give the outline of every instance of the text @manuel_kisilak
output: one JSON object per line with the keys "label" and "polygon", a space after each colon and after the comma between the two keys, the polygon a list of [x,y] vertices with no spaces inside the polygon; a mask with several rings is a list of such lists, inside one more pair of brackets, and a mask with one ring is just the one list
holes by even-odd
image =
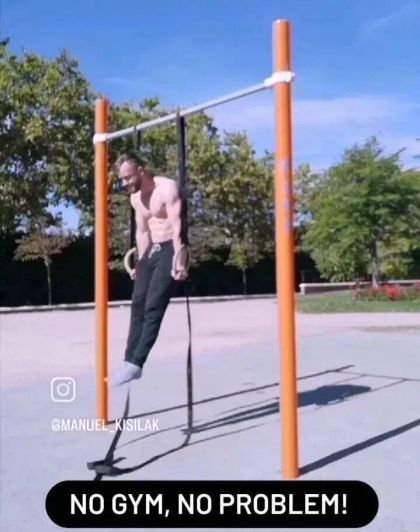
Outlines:
{"label": "text @manuel_kisilak", "polygon": [[219,528],[265,528],[270,527],[313,528],[356,528],[365,526],[373,520],[378,512],[379,502],[375,491],[371,486],[361,481],[207,481],[110,481],[105,482],[93,481],[66,481],[56,484],[49,492],[46,498],[46,511],[51,520],[58,525],[67,528],[105,528],[150,527],[175,528],[179,527],[190,528],[208,527]]}

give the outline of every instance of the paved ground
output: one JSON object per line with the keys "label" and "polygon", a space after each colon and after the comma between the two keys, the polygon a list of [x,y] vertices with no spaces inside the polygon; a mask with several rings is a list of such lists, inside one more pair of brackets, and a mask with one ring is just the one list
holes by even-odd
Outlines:
{"label": "paved ground", "polygon": [[[125,457],[120,467],[139,466],[125,479],[281,479],[281,445],[278,401],[279,359],[276,306],[274,299],[192,304],[194,368],[194,433],[189,447],[171,453],[185,438],[185,426],[187,322],[185,306],[178,304],[170,305],[159,339],[152,352],[141,383],[132,390],[131,416],[141,422],[136,432],[123,432],[115,455]],[[419,314],[297,315],[300,459],[302,479],[358,479],[368,482],[378,494],[380,507],[377,517],[366,529],[370,531],[413,532],[420,530],[418,507],[420,499],[420,369]],[[51,428],[53,418],[90,419],[96,416],[94,366],[94,313],[90,310],[0,315],[1,404],[1,530],[5,532],[46,532],[59,529],[49,519],[44,510],[45,496],[51,487],[62,480],[92,479],[94,474],[86,469],[86,462],[103,458],[112,438],[112,424],[107,431],[55,432]],[[111,366],[117,365],[122,355],[128,325],[128,308],[110,310]],[[50,396],[50,380],[57,377],[72,377],[76,385],[75,401],[64,403],[53,402]],[[111,417],[121,417],[125,398],[123,390],[111,394]],[[155,420],[159,431],[139,430]],[[161,453],[165,456],[144,464]]]}

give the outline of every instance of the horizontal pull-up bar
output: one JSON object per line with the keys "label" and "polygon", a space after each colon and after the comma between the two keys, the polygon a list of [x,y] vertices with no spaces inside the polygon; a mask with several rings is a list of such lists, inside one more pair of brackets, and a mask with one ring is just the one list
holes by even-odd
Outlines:
{"label": "horizontal pull-up bar", "polygon": [[[290,83],[294,77],[294,73],[289,71],[277,71],[267,78],[261,83],[220,97],[179,111],[179,115],[183,117],[200,112],[206,109],[258,92],[268,89],[278,83]],[[106,142],[132,134],[135,131],[141,131],[159,125],[175,120],[178,114],[174,112],[164,116],[141,123],[136,126],[127,128],[111,133],[96,133],[93,138],[94,143]]]}

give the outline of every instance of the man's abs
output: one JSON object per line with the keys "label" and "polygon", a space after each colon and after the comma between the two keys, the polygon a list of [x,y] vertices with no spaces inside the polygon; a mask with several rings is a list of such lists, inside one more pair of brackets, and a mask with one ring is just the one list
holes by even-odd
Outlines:
{"label": "man's abs", "polygon": [[171,224],[167,218],[158,218],[153,216],[148,219],[147,223],[149,228],[152,243],[161,243],[173,239],[173,233]]}

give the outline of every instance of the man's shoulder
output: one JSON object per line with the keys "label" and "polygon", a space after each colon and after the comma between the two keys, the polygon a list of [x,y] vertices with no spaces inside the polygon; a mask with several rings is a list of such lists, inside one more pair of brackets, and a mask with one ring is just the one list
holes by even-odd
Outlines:
{"label": "man's shoulder", "polygon": [[176,188],[177,184],[177,183],[175,179],[164,176],[160,176],[160,175],[154,177],[156,184],[163,186],[173,187],[174,185]]}
{"label": "man's shoulder", "polygon": [[155,181],[158,186],[164,193],[165,197],[173,197],[173,196],[178,194],[178,185],[176,181],[174,179],[163,176],[156,176]]}

